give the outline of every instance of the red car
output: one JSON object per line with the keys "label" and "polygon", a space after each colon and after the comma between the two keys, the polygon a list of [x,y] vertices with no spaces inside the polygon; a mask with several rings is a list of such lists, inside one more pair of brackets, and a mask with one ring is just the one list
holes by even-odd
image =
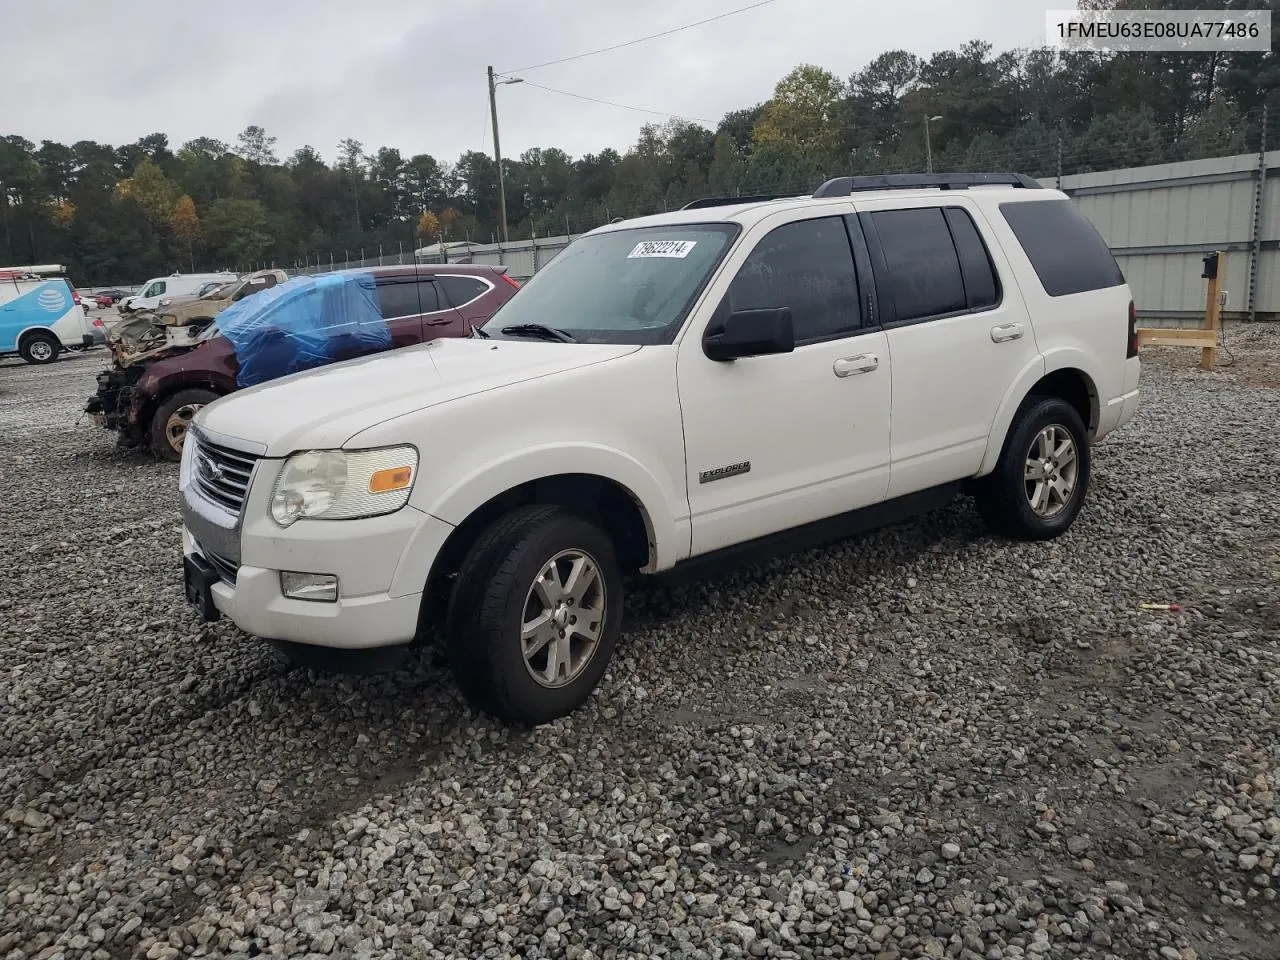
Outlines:
{"label": "red car", "polygon": [[[232,343],[212,326],[218,321],[204,321],[205,327],[163,326],[164,316],[143,337],[127,343],[112,335],[113,367],[98,374],[98,390],[84,408],[100,426],[119,431],[125,444],[149,446],[156,454],[167,460],[179,460],[188,422],[200,408],[220,396],[236,390],[239,365]],[[348,274],[372,274],[382,318],[386,321],[392,350],[442,337],[468,336],[519,290],[519,284],[507,274],[505,266],[473,265],[423,265],[370,268],[338,272]]]}

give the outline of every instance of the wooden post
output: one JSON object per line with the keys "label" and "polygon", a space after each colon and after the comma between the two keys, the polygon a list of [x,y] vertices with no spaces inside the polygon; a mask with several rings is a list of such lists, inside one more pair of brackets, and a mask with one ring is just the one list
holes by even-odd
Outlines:
{"label": "wooden post", "polygon": [[1216,364],[1217,342],[1221,325],[1221,309],[1220,298],[1221,282],[1225,275],[1225,251],[1217,251],[1217,268],[1207,282],[1207,296],[1204,329],[1212,333],[1213,345],[1202,347],[1201,368],[1207,370],[1213,370]]}

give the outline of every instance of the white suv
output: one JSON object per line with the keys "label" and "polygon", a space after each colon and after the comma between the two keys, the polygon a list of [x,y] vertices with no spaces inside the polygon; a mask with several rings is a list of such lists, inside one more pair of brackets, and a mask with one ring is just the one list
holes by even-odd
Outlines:
{"label": "white suv", "polygon": [[1135,414],[1139,372],[1132,300],[1123,276],[1100,236],[1066,196],[1018,174],[836,178],[809,197],[698,201],[675,213],[612,224],[581,237],[538,274],[471,338],[447,339],[299,374],[222,398],[201,410],[183,452],[180,478],[186,594],[210,620],[224,614],[249,633],[278,642],[296,658],[325,649],[405,648],[438,630],[458,681],[474,704],[512,722],[539,723],[567,713],[587,699],[605,670],[621,628],[624,573],[657,573],[740,548],[827,540],[971,493],[992,529],[1021,539],[1048,539],[1070,528],[1090,484],[1090,445]]}

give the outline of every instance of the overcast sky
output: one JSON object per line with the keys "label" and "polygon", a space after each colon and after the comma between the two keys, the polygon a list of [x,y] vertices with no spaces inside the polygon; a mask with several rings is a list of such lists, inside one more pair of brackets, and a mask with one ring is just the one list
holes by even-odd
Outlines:
{"label": "overcast sky", "polygon": [[[371,152],[382,144],[452,162],[466,149],[492,150],[484,67],[507,71],[641,37],[745,6],[752,0],[450,0],[194,0],[0,0],[0,69],[6,90],[0,103],[0,134],[16,133],[32,140],[130,142],[150,132],[166,132],[173,147],[202,134],[232,143],[244,125],[259,124],[276,137],[281,158],[305,142],[332,161],[340,138],[355,137]],[[512,157],[533,146],[560,146],[575,155],[632,144],[642,123],[666,118],[588,102],[533,87],[532,83],[622,104],[715,122],[727,111],[765,100],[780,77],[800,62],[816,63],[845,79],[883,50],[903,47],[923,56],[978,38],[999,51],[1042,41],[1045,5],[1014,0],[775,0],[763,7],[633,47],[522,73],[528,83],[498,88],[503,154]]]}

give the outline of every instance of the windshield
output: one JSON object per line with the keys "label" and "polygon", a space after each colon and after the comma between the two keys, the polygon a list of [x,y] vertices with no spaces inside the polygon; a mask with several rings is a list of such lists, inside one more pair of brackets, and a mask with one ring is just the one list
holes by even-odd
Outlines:
{"label": "windshield", "polygon": [[487,335],[499,338],[524,338],[533,334],[514,329],[534,324],[562,331],[578,342],[646,345],[671,343],[694,300],[722,258],[739,229],[735,224],[720,223],[647,227],[602,233],[577,239],[536,275],[482,327]]}

